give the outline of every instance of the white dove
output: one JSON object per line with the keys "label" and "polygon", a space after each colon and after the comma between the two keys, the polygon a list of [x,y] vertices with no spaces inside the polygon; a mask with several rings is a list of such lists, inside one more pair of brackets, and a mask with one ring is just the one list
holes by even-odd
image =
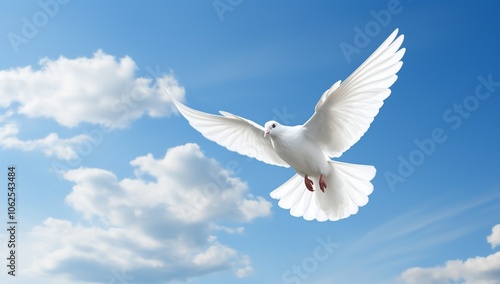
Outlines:
{"label": "white dove", "polygon": [[290,214],[307,220],[334,221],[348,217],[358,212],[358,208],[368,203],[368,196],[373,192],[373,186],[370,181],[374,178],[376,171],[374,166],[343,163],[330,159],[339,157],[362,137],[379,111],[384,101],[391,93],[390,88],[397,79],[397,73],[403,65],[401,60],[405,52],[404,48],[400,49],[404,38],[396,29],[367,60],[342,83],[338,81],[322,95],[311,118],[304,125],[290,126],[282,125],[275,121],[269,121],[263,127],[252,121],[220,110],[221,116],[204,113],[190,108],[171,98],[178,110],[194,128],[207,138],[231,150],[269,164],[286,167],[292,167],[297,173],[277,189],[271,192],[271,197],[279,200],[279,206],[285,209],[290,209]]}

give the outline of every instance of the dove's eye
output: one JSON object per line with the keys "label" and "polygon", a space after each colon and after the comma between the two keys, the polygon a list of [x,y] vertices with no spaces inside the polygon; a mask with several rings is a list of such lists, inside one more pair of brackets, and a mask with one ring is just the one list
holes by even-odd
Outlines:
{"label": "dove's eye", "polygon": [[275,128],[276,126],[276,124],[272,124],[272,128]]}

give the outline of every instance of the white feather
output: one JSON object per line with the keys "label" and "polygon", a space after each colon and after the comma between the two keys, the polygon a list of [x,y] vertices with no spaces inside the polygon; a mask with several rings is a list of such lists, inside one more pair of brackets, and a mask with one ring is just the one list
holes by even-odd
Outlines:
{"label": "white feather", "polygon": [[397,78],[396,74],[400,69],[402,65],[401,59],[406,49],[399,49],[405,36],[401,35],[395,39],[398,32],[397,28],[366,61],[359,67],[343,82],[336,82],[330,89],[325,92],[315,108],[315,113],[304,125],[311,136],[315,137],[322,150],[330,157],[338,157],[358,141],[367,130],[385,100],[390,94],[390,88]]}
{"label": "white feather", "polygon": [[311,220],[324,221],[328,220],[333,221],[346,218],[358,212],[358,207],[366,205],[368,201],[368,196],[373,192],[373,186],[370,182],[375,175],[376,171],[373,166],[351,164],[334,161],[330,161],[331,172],[326,178],[327,187],[324,193],[319,189],[317,178],[314,179],[315,190],[312,192],[307,189],[301,176],[297,174],[271,193],[271,197],[279,200],[279,206],[285,209],[290,209],[291,216],[302,217],[307,220]]}
{"label": "white feather", "polygon": [[181,114],[187,119],[191,126],[197,130],[205,137],[232,151],[239,153],[269,164],[286,167],[290,166],[277,155],[272,147],[269,137],[263,137],[264,129],[263,127],[250,120],[234,115],[230,113],[221,111],[222,116],[214,115],[198,111],[190,108],[184,105],[171,96],[170,97]]}

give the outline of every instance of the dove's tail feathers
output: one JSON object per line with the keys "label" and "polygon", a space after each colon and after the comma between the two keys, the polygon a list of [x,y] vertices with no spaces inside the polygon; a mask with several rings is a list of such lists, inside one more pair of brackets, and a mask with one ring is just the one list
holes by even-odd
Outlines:
{"label": "dove's tail feathers", "polygon": [[324,177],[328,187],[323,192],[319,189],[319,177],[310,177],[314,183],[314,191],[312,192],[305,187],[304,178],[298,174],[296,174],[286,182],[270,194],[272,198],[279,200],[279,206],[285,209],[290,209],[290,215],[297,217],[302,217],[307,220],[329,221],[334,221],[348,217],[358,212],[358,208],[368,203],[368,196],[373,192],[373,186],[370,181],[374,178],[376,171],[375,167],[367,165],[350,164],[334,161],[330,161],[330,171],[329,175]]}

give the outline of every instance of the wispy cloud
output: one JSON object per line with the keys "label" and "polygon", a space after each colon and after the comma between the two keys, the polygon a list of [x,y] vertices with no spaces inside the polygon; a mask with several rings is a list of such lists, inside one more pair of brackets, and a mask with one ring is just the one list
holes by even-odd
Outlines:
{"label": "wispy cloud", "polygon": [[[332,258],[332,267],[336,267],[333,279],[330,272],[325,279],[338,281],[340,283],[394,283],[404,269],[429,257],[433,249],[460,238],[473,231],[491,224],[494,218],[477,218],[478,214],[488,212],[498,204],[500,193],[493,193],[470,200],[444,206],[445,202],[435,200],[408,211],[407,213],[396,217],[358,237],[346,243],[343,242],[341,247]],[[421,281],[417,283],[431,283],[425,281]],[[323,283],[319,278],[317,283]],[[492,216],[488,213],[483,215]]]}
{"label": "wispy cloud", "polygon": [[74,159],[77,155],[76,147],[82,143],[91,140],[88,136],[81,134],[71,138],[63,139],[59,138],[58,133],[50,133],[44,138],[29,140],[21,140],[17,137],[20,131],[16,123],[9,123],[0,127],[0,147],[7,149],[18,149],[24,151],[40,151],[49,157],[55,156],[59,159],[66,160]]}

